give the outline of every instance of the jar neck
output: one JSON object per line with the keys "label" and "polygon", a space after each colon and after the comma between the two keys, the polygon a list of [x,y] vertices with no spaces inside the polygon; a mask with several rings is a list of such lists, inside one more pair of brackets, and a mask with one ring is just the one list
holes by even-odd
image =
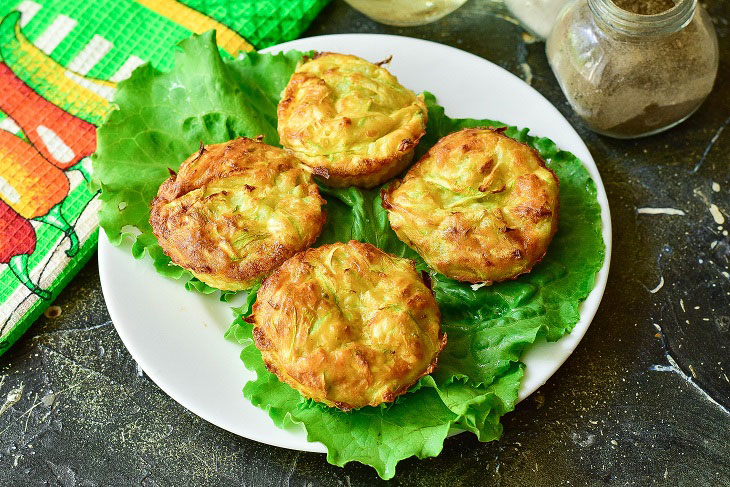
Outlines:
{"label": "jar neck", "polygon": [[668,35],[676,32],[687,26],[691,21],[697,8],[698,0],[675,0],[675,6],[659,14],[647,15],[637,14],[620,8],[614,4],[612,0],[587,0],[588,5],[595,18],[604,29],[611,30],[630,37],[652,37]]}

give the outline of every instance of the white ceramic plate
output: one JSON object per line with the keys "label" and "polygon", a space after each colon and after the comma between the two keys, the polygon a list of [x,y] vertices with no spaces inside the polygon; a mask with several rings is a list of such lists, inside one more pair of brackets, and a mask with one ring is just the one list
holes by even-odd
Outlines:
{"label": "white ceramic plate", "polygon": [[[155,272],[149,259],[137,261],[131,257],[128,246],[120,248],[112,246],[102,232],[99,243],[99,265],[102,287],[110,315],[123,342],[146,374],[163,390],[183,406],[204,419],[235,434],[267,444],[305,451],[325,452],[323,444],[307,442],[303,428],[286,430],[276,428],[265,413],[245,400],[241,391],[246,381],[254,377],[239,360],[240,347],[223,339],[223,334],[232,320],[229,304],[221,303],[217,298],[186,291],[181,283],[162,277]],[[417,39],[384,35],[347,34],[300,39],[268,49],[271,53],[293,49],[331,51],[355,54],[374,62],[393,56],[388,68],[407,87],[417,92],[427,90],[435,94],[449,116],[495,119],[518,126],[531,128],[533,134],[550,137],[560,148],[571,151],[582,160],[597,186],[597,196],[602,209],[603,235],[607,250],[605,263],[597,277],[595,287],[580,309],[581,320],[571,334],[554,343],[539,343],[530,348],[523,359],[527,366],[520,393],[522,400],[547,381],[572,352],[585,333],[597,309],[605,288],[610,260],[611,232],[609,209],[604,188],[592,157],[576,132],[554,107],[536,91],[517,77],[484,59],[450,47]]]}

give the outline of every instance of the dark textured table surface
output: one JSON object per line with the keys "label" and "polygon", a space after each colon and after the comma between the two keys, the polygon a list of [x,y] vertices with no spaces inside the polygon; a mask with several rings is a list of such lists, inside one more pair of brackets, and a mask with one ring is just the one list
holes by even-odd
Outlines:
{"label": "dark textured table surface", "polygon": [[[582,135],[597,162],[608,193],[613,219],[613,255],[608,287],[592,326],[574,354],[547,384],[503,419],[505,430],[501,441],[482,444],[467,433],[448,439],[438,459],[402,461],[392,483],[408,485],[730,485],[730,239],[730,50],[730,2],[713,0],[706,3],[719,35],[721,59],[715,90],[698,112],[681,126],[657,136],[634,141],[619,141],[597,136],[582,126],[567,104],[545,59],[544,44],[531,42],[498,3],[470,0],[464,7],[439,22],[416,28],[393,28],[377,24],[337,1],[324,10],[305,36],[347,32],[390,33],[434,40],[477,54],[524,78],[560,109]],[[93,258],[56,301],[62,312],[58,318],[42,317],[0,361],[0,485],[369,485],[379,482],[372,468],[353,463],[343,469],[326,464],[324,455],[289,451],[246,440],[212,426],[175,403],[140,371],[115,332],[104,304],[96,262]],[[685,215],[645,214],[637,210],[648,206],[681,209]],[[727,221],[720,226],[709,210],[714,203]]]}

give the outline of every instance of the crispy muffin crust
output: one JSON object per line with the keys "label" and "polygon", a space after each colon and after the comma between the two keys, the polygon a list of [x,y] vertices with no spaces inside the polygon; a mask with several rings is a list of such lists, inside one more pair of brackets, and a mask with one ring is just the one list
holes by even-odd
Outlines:
{"label": "crispy muffin crust", "polygon": [[412,261],[391,255],[369,244],[351,241],[326,245],[297,254],[272,273],[262,284],[248,322],[252,323],[254,340],[268,369],[306,397],[345,410],[391,402],[424,375],[435,369],[438,355],[445,345],[446,337],[440,330],[440,313],[432,293]]}
{"label": "crispy muffin crust", "polygon": [[174,174],[161,185],[151,207],[150,223],[164,252],[178,265],[191,271],[195,277],[216,288],[224,290],[243,290],[249,288],[294,254],[309,247],[318,237],[326,218],[321,206],[325,204],[311,176],[289,152],[249,138],[239,138],[225,143],[204,146],[181,164],[178,174]]}
{"label": "crispy muffin crust", "polygon": [[300,159],[313,169],[314,174],[323,177],[329,186],[338,187],[356,186],[373,187],[401,173],[412,161],[414,149],[425,132],[427,120],[427,109],[422,95],[416,95],[399,84],[396,78],[383,68],[355,56],[332,53],[321,53],[310,59],[306,58],[296,69],[283,93],[278,108],[278,130],[282,145],[293,150]]}
{"label": "crispy muffin crust", "polygon": [[469,128],[445,136],[435,145],[411,168],[402,182],[395,182],[382,192],[383,206],[387,209],[391,226],[401,240],[418,252],[431,267],[451,278],[474,283],[503,281],[527,272],[542,259],[557,229],[559,198],[559,181],[536,152],[528,146],[506,136],[499,129]]}

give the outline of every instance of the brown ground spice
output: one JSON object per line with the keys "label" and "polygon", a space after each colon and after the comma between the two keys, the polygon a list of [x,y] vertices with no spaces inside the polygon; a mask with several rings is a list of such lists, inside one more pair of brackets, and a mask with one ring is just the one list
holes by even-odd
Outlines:
{"label": "brown ground spice", "polygon": [[[610,31],[602,31],[600,36],[581,35],[589,28],[598,29],[592,13],[585,3],[577,3],[578,7],[567,10],[563,19],[556,24],[547,44],[548,57],[566,96],[574,109],[594,131],[618,137],[630,137],[656,131],[688,116],[700,105],[712,87],[717,67],[717,55],[711,21],[704,11],[698,11],[692,22],[679,31],[665,36],[631,37]],[[668,0],[612,0],[618,5],[657,5]],[[596,48],[595,39],[601,39],[600,50]],[[598,51],[601,57],[593,56]]]}
{"label": "brown ground spice", "polygon": [[656,15],[665,12],[674,6],[674,0],[612,0],[613,2],[618,8],[641,15]]}
{"label": "brown ground spice", "polygon": [[653,15],[658,14],[670,9],[675,6],[675,2],[672,0],[612,0],[615,5],[624,10],[641,15]]}

